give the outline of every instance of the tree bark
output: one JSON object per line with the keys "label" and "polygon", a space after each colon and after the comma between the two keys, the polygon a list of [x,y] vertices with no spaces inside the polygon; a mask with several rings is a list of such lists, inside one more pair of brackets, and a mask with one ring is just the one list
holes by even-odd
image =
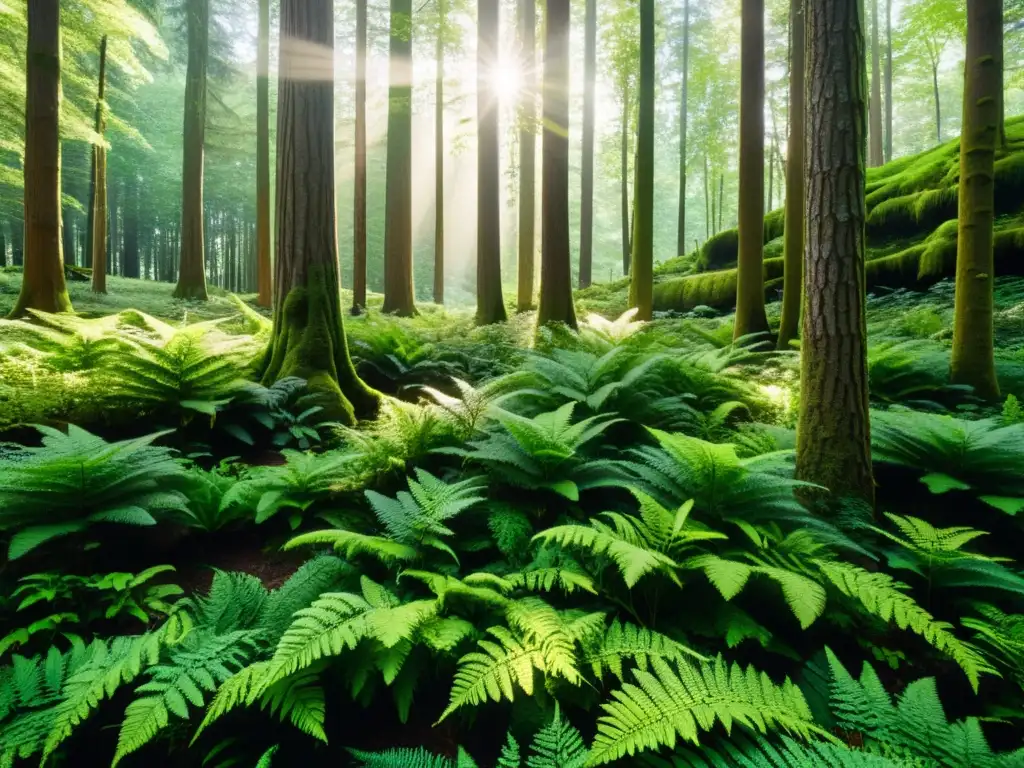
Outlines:
{"label": "tree bark", "polygon": [[12,318],[22,316],[30,309],[48,312],[69,312],[73,309],[65,285],[61,230],[61,158],[59,132],[59,119],[61,96],[61,56],[59,0],[34,0],[28,4],[24,177],[24,267],[20,295],[11,313]]}
{"label": "tree bark", "polygon": [[139,231],[138,218],[139,214],[138,181],[134,171],[130,171],[125,180],[125,190],[123,210],[123,240],[124,244],[122,270],[122,276],[129,278],[139,278],[140,274],[139,247]]}
{"label": "tree bark", "polygon": [[477,211],[477,304],[476,323],[482,325],[503,322],[507,319],[501,283],[499,116],[497,95],[489,77],[497,66],[499,39],[499,0],[479,0],[478,7],[477,82],[478,170]]}
{"label": "tree bark", "polygon": [[11,236],[12,266],[20,267],[24,265],[24,235],[25,233],[24,220],[20,220],[16,221],[11,219]]}
{"label": "tree bark", "polygon": [[256,170],[257,180],[256,209],[257,243],[256,263],[257,279],[257,305],[266,308],[272,307],[272,274],[270,220],[270,182],[269,115],[269,49],[270,27],[270,0],[259,0],[258,17],[257,82]]}
{"label": "tree bark", "polygon": [[579,288],[586,288],[592,283],[594,197],[594,155],[595,133],[596,71],[597,0],[586,0],[585,9],[584,52],[584,90],[581,181],[581,222],[579,264]]}
{"label": "tree bark", "polygon": [[719,175],[718,212],[717,232],[723,230],[724,212],[724,186],[725,174],[724,172]]}
{"label": "tree bark", "polygon": [[870,0],[872,9],[872,40],[871,51],[872,63],[870,113],[870,138],[869,167],[877,167],[882,165],[884,161],[884,145],[882,129],[881,76],[878,7],[879,0]]}
{"label": "tree bark", "polygon": [[523,79],[520,97],[520,170],[517,310],[521,312],[533,309],[536,242],[535,232],[536,170],[535,150],[536,94],[536,0],[519,0],[519,36],[523,59]]}
{"label": "tree bark", "polygon": [[742,0],[739,182],[737,307],[735,319],[734,338],[769,331],[764,302],[763,256],[764,176],[764,107],[765,101],[764,0]]}
{"label": "tree bark", "polygon": [[941,108],[941,97],[939,83],[938,72],[939,62],[936,56],[932,61],[932,75],[933,93],[935,112],[936,134],[937,143],[941,144],[943,140]]}
{"label": "tree bark", "polygon": [[712,208],[713,210],[713,199],[709,193],[709,163],[706,151],[703,158],[704,164],[704,172],[703,176],[704,188],[705,214],[705,222],[706,240],[709,240],[712,235],[713,217]]}
{"label": "tree bark", "polygon": [[630,109],[628,88],[624,82],[622,91],[623,105],[622,112],[620,170],[621,216],[623,275],[627,277],[630,273],[631,249],[630,214],[630,204],[628,178],[629,142],[629,123]]}
{"label": "tree bark", "polygon": [[355,139],[353,221],[353,297],[352,314],[359,314],[366,308],[367,280],[367,201],[366,92],[367,42],[367,0],[356,0],[356,44],[355,107]]}
{"label": "tree bark", "polygon": [[308,380],[310,390],[321,397],[330,417],[351,424],[360,416],[372,416],[377,410],[378,396],[361,382],[350,359],[344,329],[340,297],[334,169],[334,34],[332,0],[283,0],[281,4],[280,65],[277,118],[276,269],[273,335],[264,360],[262,379],[268,385],[284,377],[297,376]]}
{"label": "tree bark", "polygon": [[994,166],[1002,109],[1003,13],[1001,0],[970,0],[967,13],[967,45],[960,160],[959,201],[954,333],[951,366],[952,383],[971,385],[978,396],[991,401],[1000,398],[994,361],[993,313],[994,258],[993,254]]}
{"label": "tree bark", "polygon": [[436,46],[435,115],[435,219],[433,297],[434,303],[443,305],[444,301],[445,237],[444,227],[445,219],[445,166],[444,157],[446,150],[444,142],[444,76],[445,37],[447,26],[447,0],[437,0],[438,27]]}
{"label": "tree bark", "polygon": [[807,108],[806,213],[805,302],[802,333],[801,394],[797,447],[797,478],[826,487],[837,497],[858,497],[873,504],[874,490],[871,461],[866,348],[865,298],[865,221],[866,79],[862,0],[815,0],[806,4]]}
{"label": "tree bark", "polygon": [[205,245],[204,238],[203,182],[209,36],[209,0],[187,0],[188,56],[184,110],[182,196],[181,250],[178,282],[174,294],[174,298],[207,300],[207,291],[204,264]]}
{"label": "tree bark", "polygon": [[108,218],[106,149],[101,143],[95,146],[94,157],[95,185],[92,205],[93,221],[91,250],[92,278],[92,292],[104,294],[107,292],[106,277],[109,271],[108,246]]}
{"label": "tree bark", "polygon": [[412,254],[411,169],[412,40],[412,0],[391,0],[390,25],[390,75],[388,119],[386,188],[385,277],[385,291],[383,311],[401,316],[415,316]]}
{"label": "tree bark", "polygon": [[886,54],[885,77],[885,136],[884,161],[888,164],[893,158],[893,104],[894,100],[893,89],[893,58],[892,35],[892,0],[886,0]]}
{"label": "tree bark", "polygon": [[636,187],[634,191],[634,230],[632,248],[630,295],[630,306],[638,309],[637,320],[651,321],[653,312],[654,161],[655,83],[655,0],[640,0],[640,62],[638,104],[638,134],[636,168]]}
{"label": "tree bark", "polygon": [[805,191],[804,186],[805,142],[805,25],[804,0],[790,0],[790,22],[792,33],[789,97],[789,134],[787,144],[784,250],[785,267],[783,285],[783,299],[778,341],[778,349],[788,349],[790,342],[798,336],[803,288],[804,228]]}
{"label": "tree bark", "polygon": [[546,5],[543,87],[542,246],[541,263],[541,284],[538,323],[542,325],[557,322],[577,328],[571,281],[568,190],[569,150],[570,0],[547,0]]}
{"label": "tree bark", "polygon": [[689,22],[690,8],[690,0],[684,0],[683,57],[681,93],[680,98],[680,137],[679,160],[679,197],[677,217],[677,255],[687,254],[686,227],[687,160],[688,104],[689,50],[690,26]]}

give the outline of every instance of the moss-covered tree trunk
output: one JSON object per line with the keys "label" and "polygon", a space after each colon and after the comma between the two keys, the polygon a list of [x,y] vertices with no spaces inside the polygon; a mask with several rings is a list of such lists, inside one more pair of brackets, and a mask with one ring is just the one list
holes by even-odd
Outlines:
{"label": "moss-covered tree trunk", "polygon": [[869,167],[877,167],[882,165],[884,161],[884,143],[882,131],[882,111],[879,20],[878,7],[879,0],[870,0],[872,13],[872,31],[871,54],[872,63],[871,80],[870,115],[870,131]]}
{"label": "moss-covered tree trunk", "polygon": [[543,89],[542,202],[542,233],[541,282],[538,321],[541,325],[556,322],[563,323],[573,328],[577,327],[572,291],[569,232],[569,82],[570,0],[546,0]]}
{"label": "moss-covered tree trunk", "polygon": [[415,315],[412,251],[411,129],[412,123],[412,0],[391,0],[390,14],[389,85],[386,185],[385,278],[384,312],[405,316]]}
{"label": "moss-covered tree trunk", "polygon": [[61,192],[61,160],[59,130],[59,119],[61,96],[61,61],[59,0],[33,0],[28,5],[28,25],[26,83],[24,179],[24,268],[20,295],[11,312],[12,317],[20,316],[30,309],[48,312],[71,312],[72,308],[65,282],[62,247]]}
{"label": "moss-covered tree trunk", "polygon": [[367,52],[367,0],[356,0],[356,41],[355,106],[355,151],[353,179],[353,302],[351,310],[353,314],[359,314],[366,308],[367,290],[367,181],[366,84]]}
{"label": "moss-covered tree trunk", "polygon": [[998,142],[1002,99],[1002,0],[971,0],[968,5],[967,46],[960,161],[959,202],[954,333],[951,368],[952,383],[970,385],[980,397],[993,400],[1000,396],[994,362],[993,339],[993,292],[994,272],[993,239],[994,211],[994,159]]}
{"label": "moss-covered tree trunk", "polygon": [[445,166],[444,157],[447,150],[445,143],[444,118],[445,41],[447,30],[447,0],[437,0],[438,27],[436,41],[435,116],[435,190],[434,197],[435,211],[433,301],[437,304],[444,304],[445,238]]}
{"label": "moss-covered tree trunk", "polygon": [[270,13],[269,0],[259,0],[258,17],[257,82],[257,147],[256,164],[257,184],[256,207],[256,264],[257,302],[259,306],[268,308],[272,306],[272,267],[271,254],[270,199],[269,102],[269,57]]}
{"label": "moss-covered tree trunk", "polygon": [[499,47],[499,0],[480,0],[478,4],[477,85],[477,112],[478,142],[477,165],[477,303],[476,322],[481,325],[503,322],[507,319],[501,285],[500,166],[499,105],[491,77],[497,66]]}
{"label": "moss-covered tree trunk", "polygon": [[594,155],[595,133],[596,79],[597,0],[586,0],[585,7],[584,42],[584,88],[581,183],[581,218],[578,283],[580,288],[587,288],[592,282],[594,204]]}
{"label": "moss-covered tree trunk", "polygon": [[289,375],[307,379],[311,390],[321,395],[332,418],[348,423],[375,414],[379,397],[358,378],[350,358],[344,331],[339,281],[334,174],[334,28],[332,0],[283,0],[281,6],[280,79],[278,91],[277,132],[276,251],[273,335],[264,362],[262,381],[268,385]]}
{"label": "moss-covered tree trunk", "polygon": [[187,0],[188,57],[184,105],[181,248],[178,281],[173,296],[177,298],[207,300],[205,267],[203,185],[209,34],[209,0]]}
{"label": "moss-covered tree trunk", "polygon": [[764,107],[765,101],[764,0],[743,0],[741,27],[741,68],[738,232],[739,238],[736,320],[734,329],[735,339],[749,334],[767,332],[769,328],[765,311],[763,269],[764,170]]}
{"label": "moss-covered tree trunk", "polygon": [[630,305],[638,309],[637,320],[651,320],[653,313],[653,260],[654,204],[655,58],[655,0],[640,0],[640,59],[638,105],[638,131],[634,202],[634,222],[630,276]]}
{"label": "moss-covered tree trunk", "polygon": [[631,250],[630,211],[629,185],[628,180],[629,158],[629,141],[630,109],[629,88],[627,83],[623,83],[621,92],[623,101],[622,108],[620,147],[620,200],[622,245],[623,275],[628,276],[630,272]]}
{"label": "moss-covered tree trunk", "polygon": [[676,251],[677,255],[687,254],[686,227],[687,162],[688,103],[689,55],[690,23],[690,0],[684,0],[683,19],[683,43],[680,106],[679,186],[679,196],[677,214],[677,244]]}
{"label": "moss-covered tree trunk", "polygon": [[790,0],[791,48],[789,98],[789,134],[787,144],[784,250],[785,269],[783,285],[783,298],[778,340],[778,349],[787,349],[798,334],[802,301],[804,244],[804,198],[805,118],[805,29],[804,0]]}
{"label": "moss-covered tree trunk", "polygon": [[536,240],[535,233],[536,207],[535,150],[536,86],[536,0],[518,0],[518,32],[522,53],[522,81],[520,93],[520,161],[519,165],[520,179],[518,220],[518,262],[517,309],[521,312],[532,309],[534,296]]}
{"label": "moss-covered tree trunk", "polygon": [[805,291],[801,351],[801,394],[797,447],[797,477],[829,488],[835,495],[857,497],[873,503],[874,491],[871,462],[866,349],[865,292],[865,220],[866,80],[862,0],[815,0],[806,4],[807,107],[806,212]]}

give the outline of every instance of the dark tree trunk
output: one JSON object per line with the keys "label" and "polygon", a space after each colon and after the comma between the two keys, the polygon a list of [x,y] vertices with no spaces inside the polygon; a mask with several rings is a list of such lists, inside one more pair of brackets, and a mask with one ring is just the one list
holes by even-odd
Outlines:
{"label": "dark tree trunk", "polygon": [[871,84],[870,113],[870,142],[869,167],[877,167],[882,165],[884,161],[884,142],[882,132],[882,100],[880,54],[880,38],[878,12],[878,6],[879,0],[870,0],[872,13],[872,32],[871,55],[872,61]]}
{"label": "dark tree trunk", "polygon": [[620,192],[623,272],[624,276],[628,276],[630,272],[631,250],[630,209],[630,203],[628,177],[629,145],[629,121],[630,111],[628,87],[624,85],[622,93],[623,101],[620,147]]}
{"label": "dark tree trunk", "polygon": [[175,298],[207,300],[207,293],[204,260],[205,247],[204,236],[203,181],[209,36],[209,0],[187,0],[188,56],[184,110],[181,249],[178,283],[174,293]]}
{"label": "dark tree trunk", "polygon": [[[277,119],[276,269],[273,334],[264,362],[262,380],[266,385],[288,376],[306,378],[312,391],[322,397],[331,417],[352,424],[358,416],[375,414],[378,397],[359,380],[348,353],[340,297],[334,170],[334,42],[333,3],[329,0],[283,0],[281,5],[280,68]],[[310,49],[318,51],[318,56],[309,58]]]}
{"label": "dark tree trunk", "polygon": [[579,264],[579,288],[586,288],[592,281],[593,239],[594,152],[595,132],[597,11],[597,0],[586,0],[585,10],[584,59],[584,94],[581,183],[581,222]]}
{"label": "dark tree trunk", "polygon": [[354,236],[353,251],[353,300],[352,313],[357,314],[365,310],[367,287],[367,183],[366,158],[366,68],[367,46],[367,0],[356,0],[356,70],[355,93],[355,141],[353,227]]}
{"label": "dark tree trunk", "polygon": [[802,336],[801,391],[796,467],[799,479],[826,487],[837,497],[854,496],[873,503],[874,491],[871,462],[866,349],[865,297],[865,203],[866,99],[865,44],[861,0],[815,0],[807,3],[807,109],[806,222],[805,301]]}
{"label": "dark tree trunk", "polygon": [[680,136],[679,159],[679,198],[677,216],[677,255],[683,255],[687,253],[686,234],[687,157],[688,107],[689,46],[690,30],[689,16],[690,12],[690,0],[684,0],[683,56],[681,94],[680,99]]}
{"label": "dark tree trunk", "polygon": [[884,160],[888,164],[893,158],[893,58],[892,35],[892,0],[886,0],[886,54],[885,77],[885,121],[886,125],[885,134]]}
{"label": "dark tree trunk", "polygon": [[59,131],[59,117],[61,94],[60,14],[58,0],[33,0],[28,5],[28,21],[24,174],[25,257],[20,295],[11,313],[12,318],[20,316],[30,309],[48,312],[71,312],[72,308],[65,283],[61,235],[61,161]]}
{"label": "dark tree trunk", "polygon": [[724,182],[725,174],[724,172],[719,176],[718,209],[718,214],[717,231],[721,231],[723,228],[724,212]]}
{"label": "dark tree trunk", "polygon": [[742,11],[739,180],[737,303],[735,319],[734,338],[769,331],[765,309],[763,268],[764,174],[764,107],[765,101],[764,0],[743,0]]}
{"label": "dark tree trunk", "polygon": [[17,267],[24,266],[24,220],[10,220],[11,226],[11,235],[12,265]]}
{"label": "dark tree trunk", "polygon": [[569,163],[569,90],[570,0],[547,0],[546,5],[543,90],[542,243],[541,285],[538,321],[541,325],[558,321],[573,328],[577,326],[572,292],[569,237],[568,177]]}
{"label": "dark tree trunk", "polygon": [[257,275],[257,305],[267,308],[272,307],[272,268],[270,222],[270,187],[269,110],[269,48],[270,26],[270,0],[259,0],[258,15],[257,88],[257,147],[256,164],[257,184],[256,207],[257,237],[256,271]]}
{"label": "dark tree trunk", "polygon": [[706,240],[710,239],[712,234],[713,216],[713,200],[710,194],[709,166],[708,157],[705,151],[703,159],[704,161],[704,172],[703,176],[705,209],[705,222]]}
{"label": "dark tree trunk", "polygon": [[477,81],[478,149],[477,282],[477,305],[476,322],[481,325],[502,322],[507,319],[502,292],[501,275],[500,208],[500,164],[498,100],[494,89],[487,79],[487,75],[497,64],[499,45],[499,0],[479,0],[478,7]]}
{"label": "dark tree trunk", "polygon": [[444,178],[445,168],[444,157],[446,149],[444,142],[444,68],[445,36],[447,28],[447,7],[446,0],[438,0],[438,30],[436,44],[435,117],[435,228],[434,251],[433,300],[436,304],[444,304],[444,239],[445,187]]}
{"label": "dark tree trunk", "polygon": [[134,172],[129,172],[125,182],[123,212],[123,239],[124,245],[122,265],[122,273],[124,277],[135,278],[140,277],[139,244],[139,226],[138,221],[139,211],[138,188],[138,180]]}
{"label": "dark tree trunk", "polygon": [[970,0],[967,13],[967,44],[960,159],[958,244],[956,278],[954,335],[951,364],[952,383],[972,386],[978,396],[993,401],[999,399],[999,388],[994,363],[993,310],[994,260],[993,247],[994,173],[995,153],[1000,140],[999,129],[1003,98],[1002,81],[1003,59],[1003,12],[1001,0]]}
{"label": "dark tree trunk", "polygon": [[518,267],[517,309],[521,312],[532,309],[534,292],[536,239],[535,234],[536,167],[535,152],[536,84],[536,0],[519,0],[519,35],[523,59],[523,79],[520,100],[520,165]]}
{"label": "dark tree trunk", "polygon": [[411,171],[412,37],[412,0],[391,0],[390,37],[390,76],[388,118],[386,186],[385,279],[384,312],[404,316],[415,315],[412,255]]}
{"label": "dark tree trunk", "polygon": [[803,286],[804,224],[805,94],[804,90],[805,72],[805,0],[791,0],[790,19],[792,34],[789,97],[789,134],[787,144],[785,217],[784,236],[784,277],[782,310],[778,341],[778,349],[785,349],[798,336]]}
{"label": "dark tree trunk", "polygon": [[935,115],[936,135],[937,143],[942,143],[943,139],[941,109],[941,97],[938,74],[939,62],[937,57],[932,60],[932,75],[933,95]]}
{"label": "dark tree trunk", "polygon": [[634,224],[632,248],[630,294],[630,306],[638,308],[637,320],[648,321],[653,317],[653,259],[654,203],[655,57],[655,0],[640,0],[640,61],[638,107],[638,133],[634,199]]}

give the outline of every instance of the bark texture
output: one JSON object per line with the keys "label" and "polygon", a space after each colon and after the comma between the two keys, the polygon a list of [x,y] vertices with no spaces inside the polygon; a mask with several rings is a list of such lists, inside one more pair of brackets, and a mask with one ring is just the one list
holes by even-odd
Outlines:
{"label": "bark texture", "polygon": [[203,186],[209,32],[209,0],[187,0],[188,56],[184,110],[181,247],[178,282],[174,294],[174,298],[207,300],[207,293],[204,260],[205,249],[204,230]]}
{"label": "bark texture", "polygon": [[653,317],[653,245],[654,223],[654,137],[655,103],[655,0],[640,0],[640,53],[638,134],[636,166],[636,179],[630,291],[630,305],[638,309],[637,320],[648,321]]}
{"label": "bark texture", "polygon": [[568,176],[569,166],[569,80],[570,0],[547,0],[546,5],[543,89],[542,240],[541,284],[538,321],[541,325],[556,322],[563,323],[573,328],[577,327],[571,281],[569,234]]}
{"label": "bark texture", "polygon": [[388,119],[386,187],[385,278],[384,312],[404,316],[415,316],[412,252],[411,130],[412,80],[412,0],[391,0],[389,65],[390,73]]}
{"label": "bark texture", "polygon": [[356,65],[355,88],[355,137],[353,225],[353,314],[359,314],[365,309],[367,288],[367,195],[366,98],[367,18],[367,0],[356,0]]}
{"label": "bark texture", "polygon": [[765,55],[764,50],[764,0],[742,0],[739,185],[738,228],[739,235],[737,305],[734,338],[769,331],[765,310],[763,280],[764,156]]}
{"label": "bark texture", "polygon": [[61,72],[60,17],[58,0],[33,0],[28,5],[28,19],[24,177],[24,268],[20,295],[11,312],[12,317],[20,316],[30,309],[53,313],[73,311],[65,283],[62,247],[61,186],[61,160],[59,130],[59,119],[61,96]]}
{"label": "bark texture", "polygon": [[517,309],[521,312],[533,309],[536,243],[535,230],[536,206],[535,149],[536,83],[536,0],[519,0],[519,36],[523,60],[523,78],[520,99],[520,171],[518,245],[518,271]]}
{"label": "bark texture", "polygon": [[95,116],[95,130],[101,141],[92,147],[92,170],[90,190],[89,225],[89,263],[92,267],[92,291],[99,293],[106,293],[107,255],[107,193],[106,170],[106,149],[102,143],[105,127],[105,110],[106,36],[101,41],[100,53],[98,95]]}
{"label": "bark texture", "polygon": [[622,242],[623,274],[628,277],[630,271],[631,252],[630,207],[628,175],[629,162],[630,108],[629,89],[624,85],[622,89],[622,95],[623,99],[620,146],[620,199]]}
{"label": "bark texture", "polygon": [[272,278],[270,218],[269,83],[269,64],[270,0],[259,0],[258,19],[257,82],[257,147],[256,164],[257,184],[256,207],[256,250],[257,302],[260,306],[268,308],[272,306]]}
{"label": "bark texture", "polygon": [[435,115],[435,219],[433,301],[437,304],[444,304],[444,273],[445,255],[444,251],[445,233],[444,229],[445,217],[445,183],[444,179],[445,169],[444,157],[446,149],[444,142],[444,68],[445,38],[447,18],[447,0],[437,0],[438,27],[436,46]]}
{"label": "bark texture", "polygon": [[870,124],[869,137],[870,141],[869,158],[869,167],[877,167],[882,165],[884,161],[884,144],[882,132],[882,102],[880,52],[880,40],[878,10],[879,0],[870,0],[872,12],[872,32],[871,55],[872,62],[871,81],[870,114]]}
{"label": "bark texture", "polygon": [[967,46],[960,161],[959,202],[954,334],[951,364],[952,383],[971,385],[978,396],[991,400],[999,399],[999,388],[994,365],[993,309],[994,255],[993,249],[995,152],[998,144],[1002,107],[1002,43],[1003,29],[1001,0],[972,0],[968,4]]}
{"label": "bark texture", "polygon": [[862,0],[815,0],[806,4],[807,112],[805,299],[802,334],[801,395],[797,447],[797,477],[824,486],[839,497],[851,495],[873,503],[874,491],[871,462],[866,351],[865,297],[865,226],[866,74]]}
{"label": "bark texture", "polygon": [[276,269],[273,334],[264,362],[262,380],[267,385],[290,375],[306,379],[312,391],[321,395],[331,417],[352,424],[357,417],[374,415],[379,397],[358,378],[348,352],[340,300],[334,176],[334,44],[333,3],[329,0],[282,0],[281,9],[280,77],[277,117]]}
{"label": "bark texture", "polygon": [[790,0],[791,52],[789,98],[789,133],[787,145],[784,245],[785,266],[782,309],[778,341],[778,349],[787,349],[790,342],[798,337],[803,287],[804,222],[805,94],[805,29],[804,0]]}
{"label": "bark texture", "polygon": [[687,254],[686,231],[687,158],[688,103],[689,49],[690,27],[689,19],[690,13],[690,0],[684,0],[682,83],[680,99],[680,137],[679,160],[679,197],[677,217],[677,244],[676,251],[677,255]]}
{"label": "bark texture", "polygon": [[594,186],[594,153],[595,131],[597,6],[597,0],[586,0],[585,11],[584,50],[584,90],[581,182],[581,220],[579,266],[579,288],[587,288],[592,282],[593,235],[594,208],[593,204]]}

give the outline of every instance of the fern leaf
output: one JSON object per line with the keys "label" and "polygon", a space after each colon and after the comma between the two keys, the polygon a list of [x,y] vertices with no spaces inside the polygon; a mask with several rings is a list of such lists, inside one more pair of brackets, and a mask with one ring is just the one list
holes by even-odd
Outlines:
{"label": "fern leaf", "polygon": [[652,660],[656,658],[666,661],[678,661],[687,656],[702,661],[708,661],[705,657],[682,644],[660,633],[628,623],[614,620],[603,635],[593,635],[584,645],[583,662],[590,665],[596,678],[602,681],[605,670],[610,671],[620,682],[624,680],[623,663],[629,661],[635,663],[639,669],[646,670]]}

